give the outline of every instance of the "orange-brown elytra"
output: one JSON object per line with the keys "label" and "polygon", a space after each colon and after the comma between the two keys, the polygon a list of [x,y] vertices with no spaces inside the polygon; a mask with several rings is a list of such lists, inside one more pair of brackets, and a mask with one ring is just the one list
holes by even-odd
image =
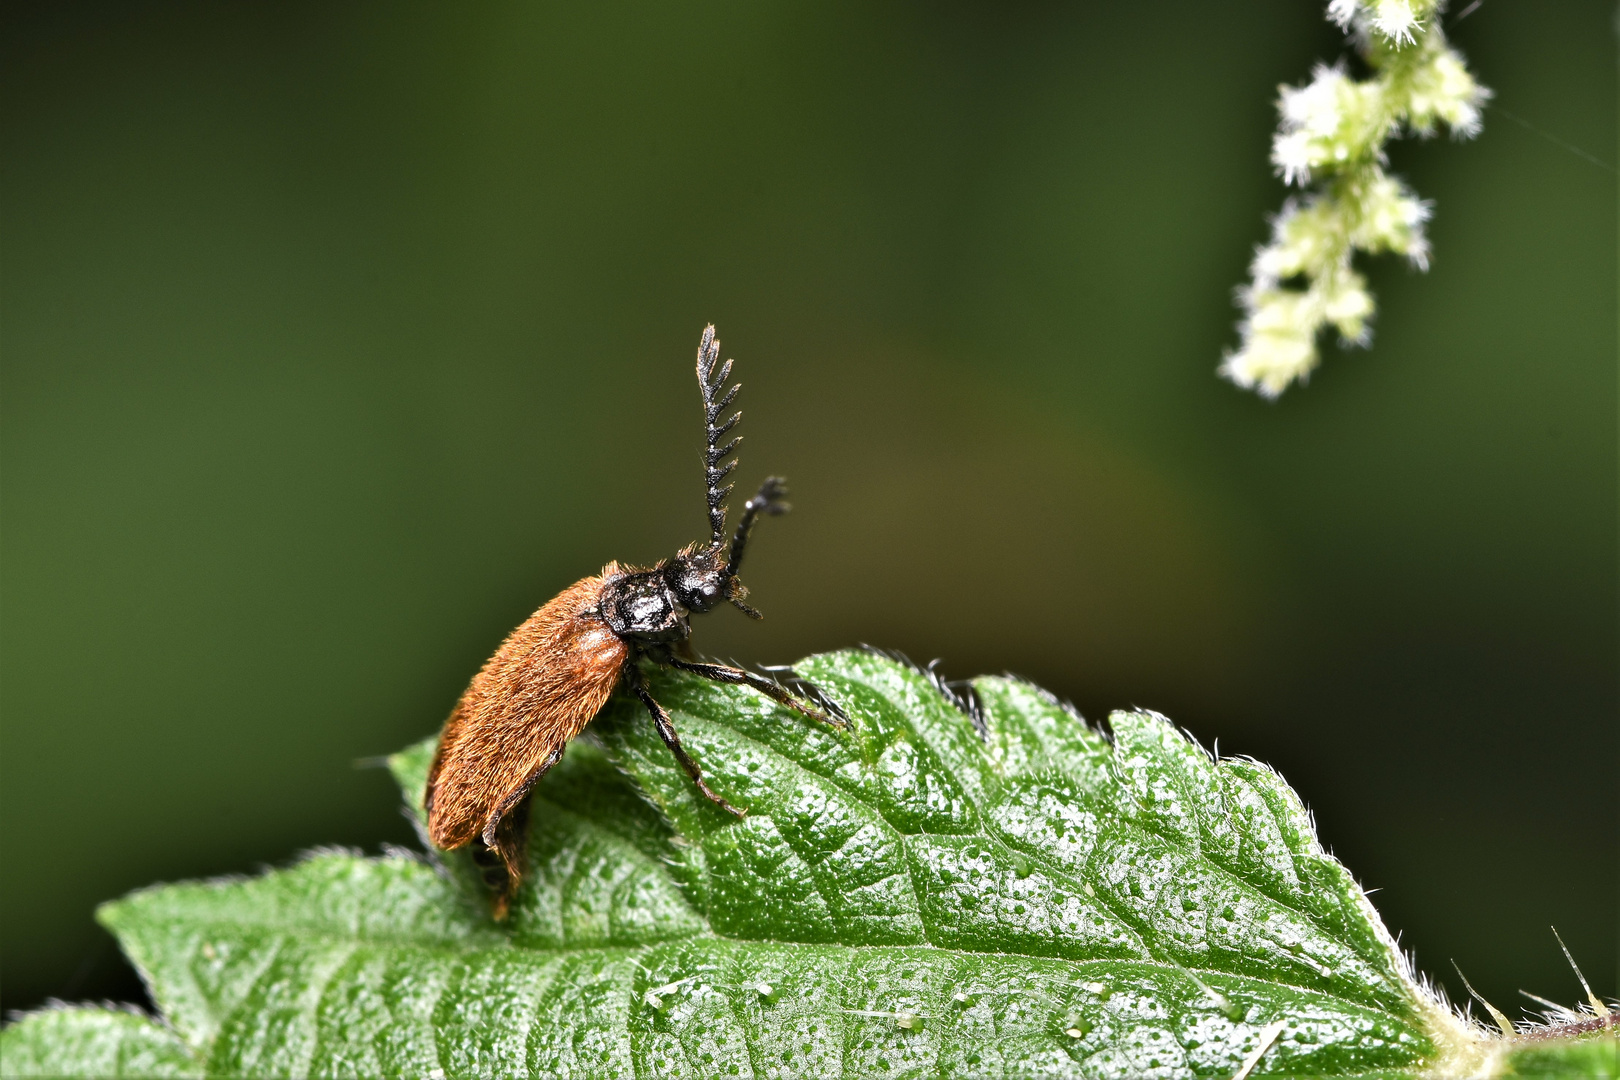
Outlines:
{"label": "orange-brown elytra", "polygon": [[495,895],[495,915],[502,918],[522,876],[529,793],[620,685],[639,696],[667,746],[705,797],[740,818],[745,813],[711,790],[680,742],[670,718],[644,685],[639,664],[644,659],[720,682],[746,685],[818,721],[843,725],[768,679],[736,668],[700,661],[689,646],[689,618],[727,601],[755,619],[762,616],[742,601],[747,592],[736,577],[753,526],[761,515],[780,515],[789,509],[782,480],[769,476],[747,503],[734,534],[727,541],[725,499],[732,485],[723,483],[737,461],[725,461],[741,440],[720,443],[742,414],[719,420],[741,387],[726,388],[733,361],[718,366],[719,346],[712,324],[703,331],[696,363],[706,423],[705,476],[711,537],[646,570],[610,562],[599,575],[572,584],[511,633],[470,684],[445,725],[428,779],[426,803],[430,841],[442,850],[469,845]]}

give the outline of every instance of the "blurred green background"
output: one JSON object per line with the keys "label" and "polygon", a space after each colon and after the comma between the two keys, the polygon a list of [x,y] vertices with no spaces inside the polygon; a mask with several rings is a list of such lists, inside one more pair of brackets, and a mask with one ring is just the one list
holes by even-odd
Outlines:
{"label": "blurred green background", "polygon": [[611,558],[652,561],[702,532],[693,349],[704,321],[714,320],[746,386],[742,484],[776,471],[793,481],[795,514],[764,526],[745,576],[765,623],[724,611],[697,624],[701,650],[760,663],[864,641],[942,660],[950,678],[1009,669],[1039,680],[1097,717],[1132,703],[1163,710],[1205,741],[1279,766],[1420,965],[1460,996],[1452,958],[1487,996],[1516,1013],[1519,987],[1566,1002],[1579,992],[1547,928],[1556,923],[1601,993],[1615,994],[1620,740],[1617,657],[1615,174],[1554,141],[1616,161],[1616,46],[1613,3],[1488,0],[1449,29],[1496,100],[1477,143],[1399,142],[1392,167],[1435,203],[1433,271],[1369,263],[1381,309],[1371,352],[1329,351],[1312,384],[1271,405],[1215,379],[1221,350],[1235,341],[1231,292],[1285,192],[1266,164],[1277,87],[1345,51],[1318,2],[1161,3],[10,6],[1,49],[0,253],[3,942],[4,1006],[142,992],[90,915],[96,902],[160,879],[249,871],[320,843],[412,842],[385,774],[352,765],[433,731],[499,638],[542,601]]}

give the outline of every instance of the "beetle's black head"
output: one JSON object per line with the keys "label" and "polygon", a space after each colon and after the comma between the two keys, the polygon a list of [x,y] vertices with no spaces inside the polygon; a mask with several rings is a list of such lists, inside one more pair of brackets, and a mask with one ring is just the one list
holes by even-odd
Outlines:
{"label": "beetle's black head", "polygon": [[741,587],[728,571],[724,549],[694,545],[683,550],[663,567],[664,581],[680,606],[693,613],[703,613],[728,600]]}

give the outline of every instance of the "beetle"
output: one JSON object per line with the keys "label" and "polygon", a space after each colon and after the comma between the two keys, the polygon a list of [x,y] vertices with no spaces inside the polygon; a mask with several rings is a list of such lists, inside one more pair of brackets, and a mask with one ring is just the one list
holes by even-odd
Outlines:
{"label": "beetle", "polygon": [[705,412],[704,466],[711,536],[646,569],[609,562],[600,573],[567,587],[512,632],[472,680],[445,724],[427,780],[425,803],[429,840],[445,851],[473,844],[473,855],[492,891],[495,916],[503,919],[523,874],[529,797],[535,785],[621,686],[640,698],[665,744],[705,798],[739,818],[747,814],[708,787],[700,768],[682,746],[669,714],[649,692],[640,666],[645,660],[722,683],[747,686],[817,721],[844,728],[845,722],[799,699],[777,683],[742,669],[700,660],[691,648],[689,618],[728,602],[755,620],[763,616],[743,601],[747,593],[737,576],[752,530],[762,516],[779,516],[789,509],[784,481],[768,476],[746,504],[734,533],[726,539],[728,477],[738,460],[724,461],[740,445],[740,436],[720,443],[742,418],[740,411],[721,421],[741,386],[726,387],[734,361],[718,366],[720,347],[712,323],[702,332],[696,367]]}

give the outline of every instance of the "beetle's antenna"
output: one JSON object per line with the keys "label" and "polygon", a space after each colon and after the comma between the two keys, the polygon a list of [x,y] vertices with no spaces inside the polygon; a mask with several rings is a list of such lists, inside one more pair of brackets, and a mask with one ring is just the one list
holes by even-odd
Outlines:
{"label": "beetle's antenna", "polygon": [[[744,551],[756,519],[762,513],[776,517],[789,511],[792,507],[784,500],[787,493],[785,482],[779,477],[772,476],[766,478],[757,493],[745,503],[743,514],[732,540],[725,572],[728,579],[734,579],[739,570]],[[758,617],[751,609],[739,604],[738,606]]]}
{"label": "beetle's antenna", "polygon": [[715,325],[709,324],[703,332],[697,357],[696,370],[704,402],[706,431],[705,474],[712,547],[717,549],[723,544],[727,511],[724,501],[733,484],[721,484],[737,464],[736,458],[721,465],[722,459],[733,452],[741,441],[740,435],[723,445],[719,440],[738,423],[741,417],[740,410],[724,421],[717,423],[721,413],[730,405],[740,388],[740,384],[725,390],[725,384],[732,370],[733,360],[727,360],[716,370],[720,355],[720,343],[715,339]]}

